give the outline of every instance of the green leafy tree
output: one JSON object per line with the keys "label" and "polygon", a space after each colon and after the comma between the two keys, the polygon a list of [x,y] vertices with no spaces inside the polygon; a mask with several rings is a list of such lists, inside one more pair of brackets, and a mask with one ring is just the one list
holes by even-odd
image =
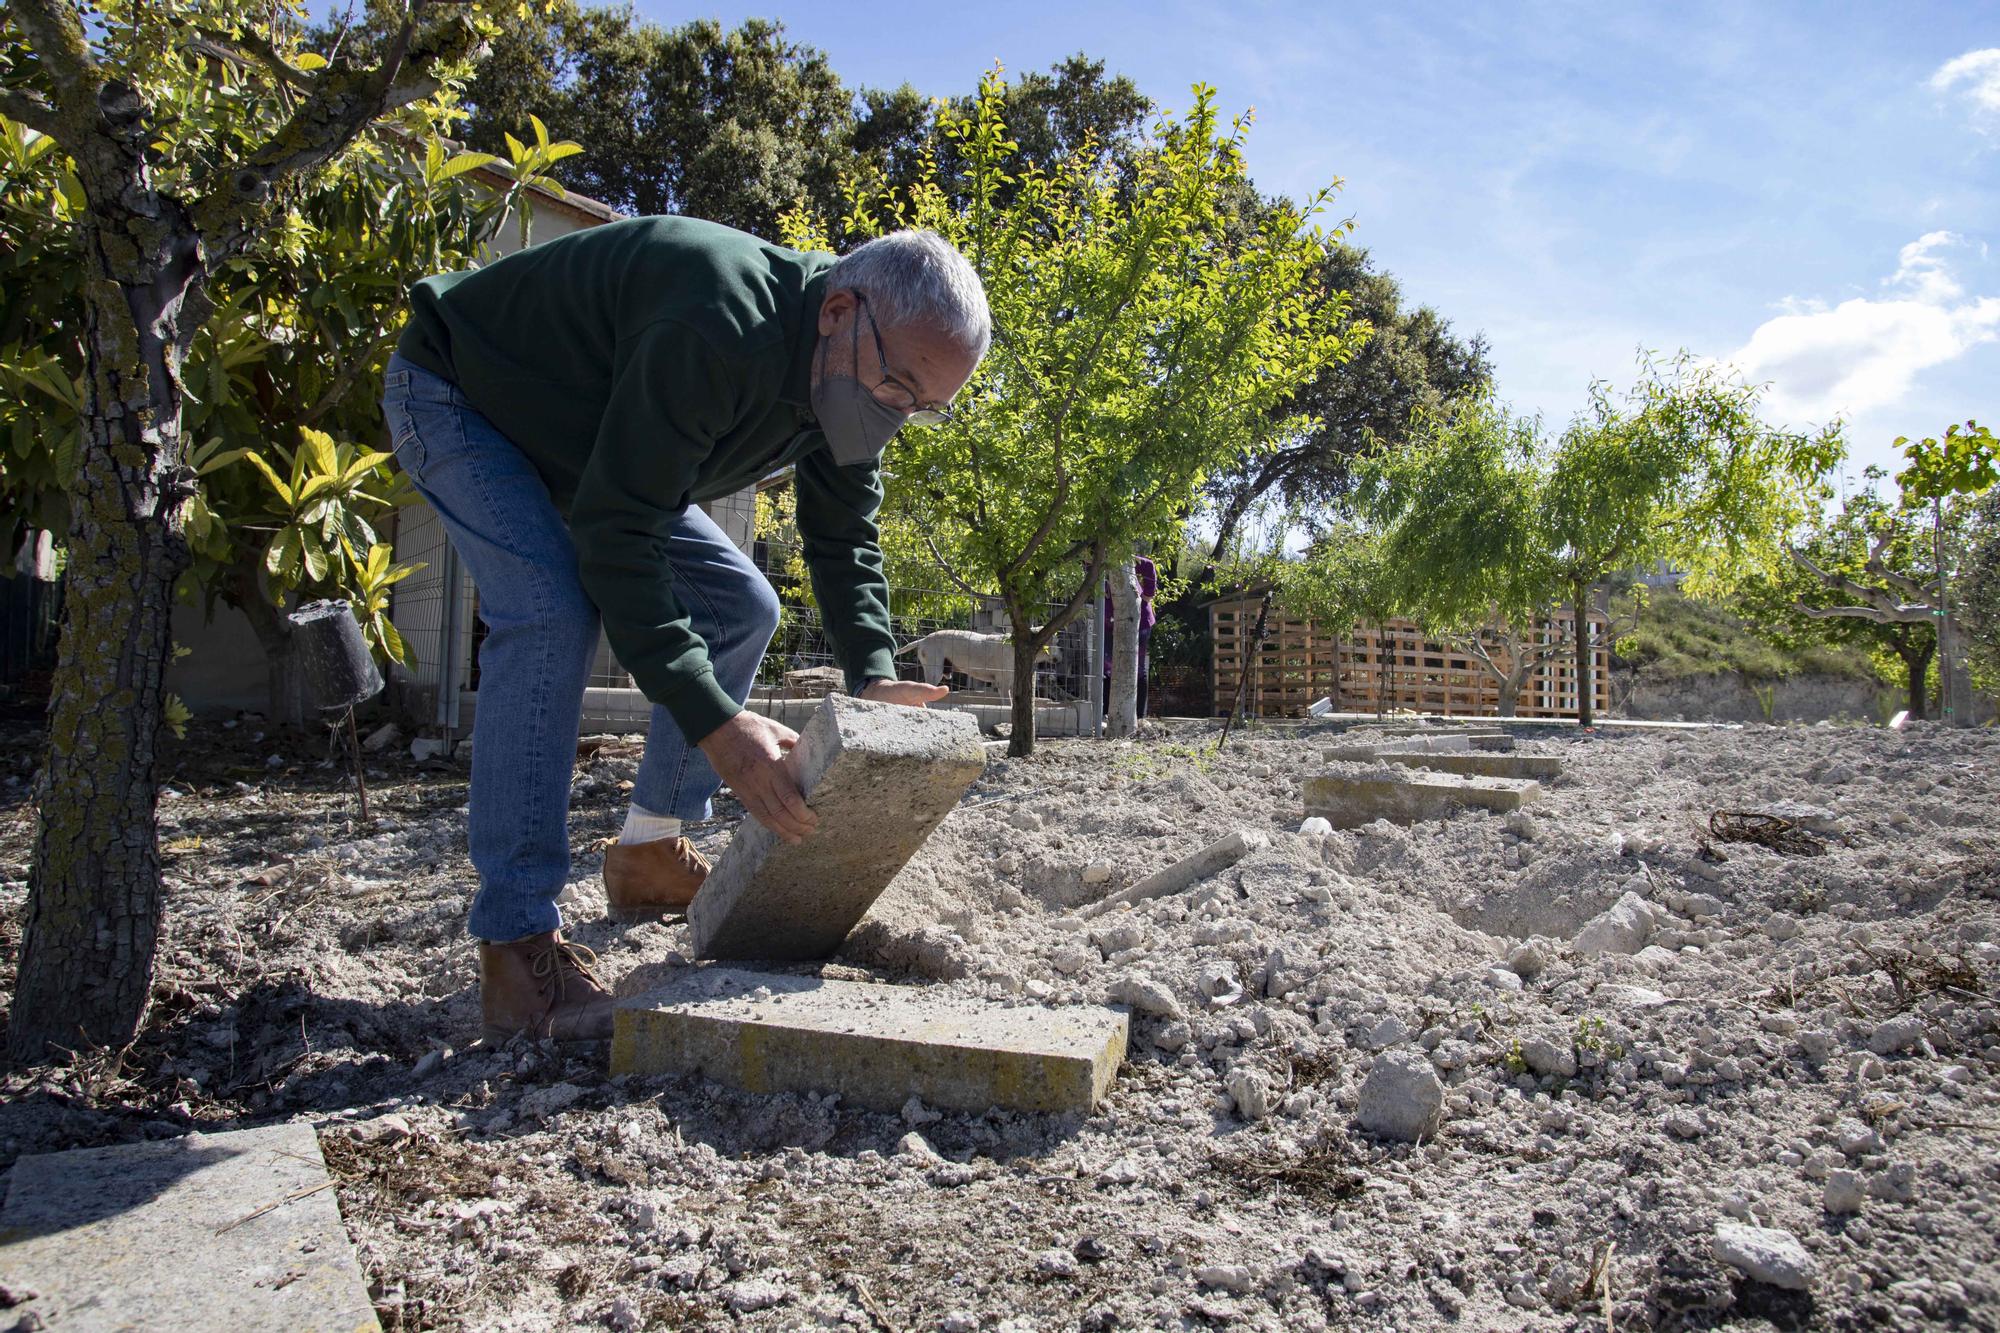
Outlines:
{"label": "green leafy tree", "polygon": [[1863,474],[1867,483],[1793,539],[1790,561],[1745,581],[1731,593],[1736,610],[1780,647],[1799,648],[1819,644],[1860,648],[1877,658],[1895,662],[1904,684],[1907,710],[1918,719],[1929,715],[1927,683],[1937,647],[1933,621],[1920,618],[1881,618],[1851,614],[1852,595],[1843,589],[1868,586],[1901,602],[1886,580],[1891,576],[1914,583],[1923,580],[1929,555],[1928,524],[1923,510],[1886,501],[1877,490],[1888,474],[1871,467]]}
{"label": "green leafy tree", "polygon": [[[1023,162],[1003,120],[1006,86],[997,71],[988,76],[972,109],[941,116],[941,130],[964,165],[965,190],[950,195],[934,180],[919,186],[907,213],[876,199],[857,199],[847,215],[856,233],[906,224],[934,229],[956,244],[981,273],[994,314],[994,344],[951,423],[907,432],[890,457],[890,498],[922,527],[954,581],[1000,600],[1012,621],[1016,681],[1031,682],[1037,654],[1092,599],[1107,568],[1141,540],[1175,540],[1178,520],[1207,471],[1271,442],[1274,408],[1330,358],[1343,354],[1336,303],[1314,300],[1310,280],[1329,240],[1295,212],[1279,209],[1256,235],[1232,243],[1224,202],[1242,179],[1242,124],[1219,126],[1210,89],[1200,88],[1185,119],[1163,122],[1128,179],[1091,154],[1073,154],[1051,165]],[[1015,690],[1011,753],[1028,754],[1035,738],[1032,690]],[[811,241],[809,219],[795,219],[794,237]]]}
{"label": "green leafy tree", "polygon": [[[1837,429],[1809,435],[1771,429],[1756,416],[1758,392],[1726,372],[1683,354],[1667,364],[1646,360],[1636,386],[1617,399],[1604,384],[1593,386],[1590,406],[1565,429],[1552,454],[1540,505],[1540,548],[1548,552],[1578,626],[1587,625],[1598,590],[1612,574],[1662,563],[1687,571],[1686,591],[1694,595],[1714,594],[1784,558],[1784,541],[1811,519],[1829,494],[1824,479],[1841,456],[1842,444]],[[1580,631],[1573,640],[1578,682],[1589,682],[1595,637]],[[1590,726],[1594,716],[1590,689],[1579,690],[1579,724]]]}
{"label": "green leafy tree", "polygon": [[1500,716],[1516,716],[1520,692],[1538,670],[1572,647],[1575,619],[1564,629],[1553,613],[1571,591],[1546,531],[1553,458],[1536,421],[1514,416],[1488,394],[1474,393],[1449,404],[1422,404],[1413,412],[1400,444],[1382,443],[1360,468],[1356,504],[1380,529],[1381,562],[1399,611],[1477,662],[1498,683]]}
{"label": "green leafy tree", "polygon": [[1436,416],[1447,402],[1490,386],[1491,368],[1483,338],[1463,340],[1453,335],[1447,321],[1430,307],[1406,308],[1396,279],[1373,268],[1365,249],[1342,245],[1331,250],[1323,261],[1318,284],[1320,291],[1348,293],[1350,320],[1371,330],[1350,359],[1325,366],[1283,410],[1311,418],[1312,426],[1268,451],[1212,477],[1205,488],[1216,519],[1210,562],[1219,561],[1241,523],[1268,497],[1304,514],[1329,512],[1337,508],[1353,485],[1353,463],[1368,452],[1400,447],[1419,412]]}
{"label": "green leafy tree", "polygon": [[1981,497],[1974,508],[1968,530],[1961,602],[1962,612],[1971,646],[1967,652],[1977,683],[1990,694],[2000,694],[2000,490],[1994,490]]}
{"label": "green leafy tree", "polygon": [[[538,121],[527,143],[509,136],[507,157],[447,151],[439,134],[453,112],[447,96],[408,107],[397,132],[365,132],[206,281],[210,317],[194,334],[181,373],[184,395],[181,425],[195,477],[184,529],[192,558],[180,593],[225,602],[244,613],[266,654],[272,720],[296,725],[304,720],[304,700],[282,608],[291,597],[358,596],[361,566],[345,556],[350,545],[364,561],[378,540],[376,525],[408,493],[392,474],[388,454],[353,443],[380,439],[380,372],[404,320],[406,290],[424,275],[477,263],[484,244],[510,222],[529,218],[523,195],[577,145],[551,141]],[[0,319],[0,381],[14,391],[0,405],[8,467],[0,482],[0,512],[63,536],[68,525],[64,479],[84,433],[86,311],[74,277],[83,264],[73,168],[54,140],[0,119],[7,152],[0,173],[14,207],[0,214],[0,261],[7,311]],[[386,657],[403,660],[401,642],[386,619],[368,637]]]}
{"label": "green leafy tree", "polygon": [[105,0],[81,6],[62,0],[12,0],[0,13],[0,115],[54,141],[69,162],[64,191],[76,237],[85,373],[73,460],[55,478],[66,494],[68,562],[65,619],[37,801],[39,823],[8,1045],[16,1061],[43,1060],[53,1048],[122,1047],[135,1036],[150,988],[160,900],[160,863],[153,815],[174,587],[193,559],[187,531],[197,474],[187,419],[194,348],[219,311],[215,278],[246,255],[313,178],[374,123],[432,97],[472,56],[497,18],[520,14],[516,4],[444,5],[415,0],[378,60],[324,59],[299,48],[293,13],[239,0]]}
{"label": "green leafy tree", "polygon": [[1963,531],[1976,516],[1971,499],[1993,488],[2000,477],[2000,462],[1991,432],[1970,421],[1963,430],[1954,424],[1940,438],[1898,439],[1908,464],[1896,477],[1899,493],[1895,506],[1863,503],[1852,530],[1833,543],[1828,564],[1811,542],[1792,547],[1790,558],[1832,596],[1830,604],[1821,597],[1807,614],[1825,618],[1852,619],[1883,626],[1927,626],[1932,629],[1939,660],[1941,716],[1948,724],[1972,726],[1971,675],[1964,653],[1965,629],[1961,610],[1952,603],[1952,580],[1968,554]]}

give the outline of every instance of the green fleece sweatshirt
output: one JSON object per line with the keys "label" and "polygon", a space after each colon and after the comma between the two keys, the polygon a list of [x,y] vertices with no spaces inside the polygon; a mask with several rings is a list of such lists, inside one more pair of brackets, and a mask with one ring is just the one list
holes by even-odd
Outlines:
{"label": "green fleece sweatshirt", "polygon": [[835,465],[810,408],[810,374],[825,276],[835,257],[786,249],[718,224],[688,218],[646,217],[602,225],[518,252],[477,270],[431,277],[412,290],[412,316],[397,349],[407,359],[448,379],[532,461],[570,522],[584,588],[600,610],[612,649],[648,698],[666,707],[690,739],[699,741],[740,709],[715,680],[706,650],[672,591],[665,557],[669,526],[688,504],[737,492],[785,464],[795,465],[797,523],[816,598],[852,689],[869,678],[897,676],[876,515],[883,497],[878,467]]}

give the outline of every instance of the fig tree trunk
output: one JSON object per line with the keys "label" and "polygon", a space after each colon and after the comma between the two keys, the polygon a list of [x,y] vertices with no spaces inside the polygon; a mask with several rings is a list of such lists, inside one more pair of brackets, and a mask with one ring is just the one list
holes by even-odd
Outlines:
{"label": "fig tree trunk", "polygon": [[124,1047],[139,1030],[151,985],[162,881],[153,823],[174,582],[189,561],[181,525],[190,482],[181,461],[179,368],[185,346],[179,321],[199,271],[192,236],[171,216],[133,219],[127,232],[108,238],[101,226],[85,223],[88,393],[77,475],[72,485],[65,613],[49,720],[48,751],[37,792],[39,821],[17,983],[9,1023],[9,1055],[16,1064],[45,1060],[55,1048]]}

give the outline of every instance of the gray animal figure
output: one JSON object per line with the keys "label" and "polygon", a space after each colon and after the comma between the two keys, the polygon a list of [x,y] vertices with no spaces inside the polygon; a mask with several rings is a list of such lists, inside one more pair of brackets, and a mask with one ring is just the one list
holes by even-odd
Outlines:
{"label": "gray animal figure", "polygon": [[[926,682],[935,685],[942,681],[947,661],[959,672],[997,687],[1003,701],[1011,702],[1014,673],[1013,659],[1014,647],[1008,636],[953,629],[933,631],[897,651],[897,657],[916,652]],[[1052,643],[1040,649],[1037,660],[1053,663],[1059,660]]]}

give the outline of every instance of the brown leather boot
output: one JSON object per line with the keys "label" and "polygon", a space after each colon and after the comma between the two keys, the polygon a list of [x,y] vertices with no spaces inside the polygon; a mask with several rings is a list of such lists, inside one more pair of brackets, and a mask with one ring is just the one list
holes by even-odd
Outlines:
{"label": "brown leather boot", "polygon": [[626,922],[656,920],[666,915],[682,915],[709,873],[710,866],[685,836],[641,843],[609,845],[604,854],[603,875],[611,919]]}
{"label": "brown leather boot", "polygon": [[611,1036],[614,997],[590,970],[595,958],[589,949],[564,940],[558,930],[503,943],[481,941],[479,951],[482,1014],[485,1037],[502,1041],[524,1031],[535,1038],[552,1037],[559,1041],[604,1040]]}

